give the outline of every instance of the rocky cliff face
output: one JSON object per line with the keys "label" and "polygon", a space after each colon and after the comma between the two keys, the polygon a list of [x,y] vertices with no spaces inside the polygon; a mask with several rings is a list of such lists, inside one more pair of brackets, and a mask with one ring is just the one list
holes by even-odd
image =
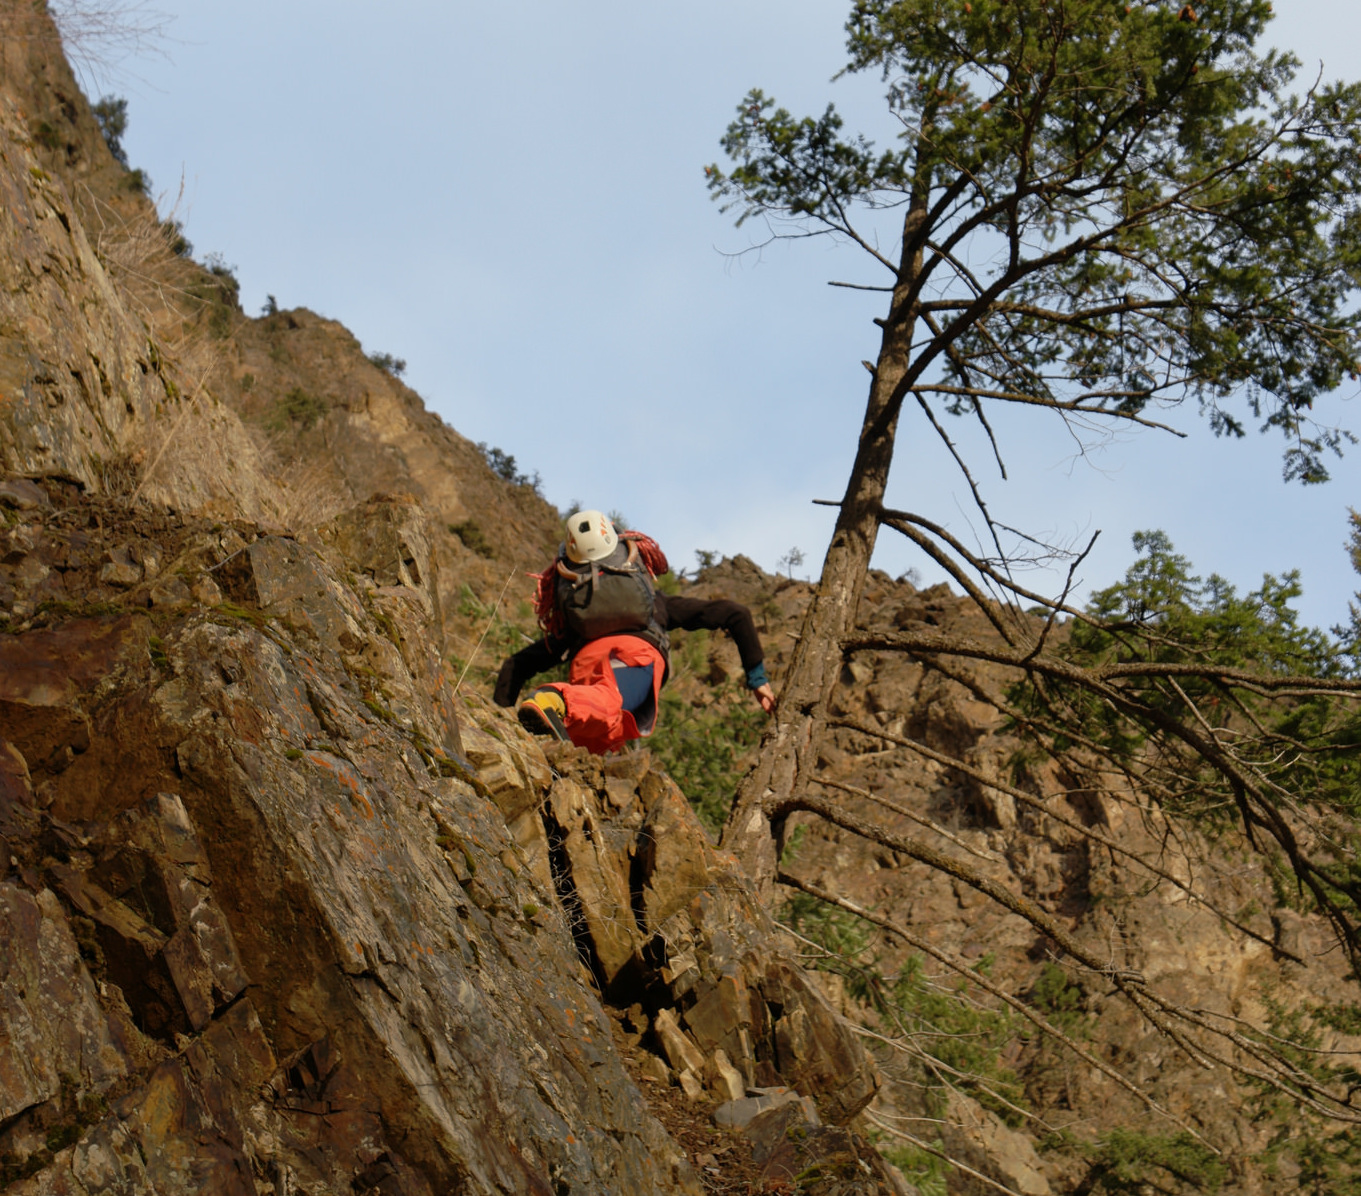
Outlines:
{"label": "rocky cliff face", "polygon": [[[0,641],[0,912],[5,921],[0,981],[0,1158],[14,1192],[698,1192],[700,1183],[621,1064],[605,999],[646,1036],[654,1081],[681,1083],[697,1102],[745,1100],[749,1088],[793,1088],[815,1100],[798,1118],[844,1124],[875,1094],[876,1076],[862,1049],[780,945],[731,863],[711,849],[682,795],[643,753],[604,763],[570,748],[551,762],[503,711],[455,699],[439,653],[437,570],[417,504],[378,499],[333,520],[304,542],[254,527],[147,513],[82,496],[71,483],[8,482],[1,487],[6,610],[28,612]],[[879,1167],[869,1191],[896,1190],[870,1148],[844,1132],[839,1144]]]}
{"label": "rocky cliff face", "polygon": [[[951,1175],[950,1191],[991,1192],[990,1181],[1027,1194],[1153,1190],[1263,1194],[1292,1189],[1301,1169],[1292,1147],[1302,1130],[1296,1107],[1162,1033],[1122,997],[1108,976],[1075,965],[1052,940],[960,879],[807,815],[795,815],[787,834],[786,871],[914,934],[918,947],[868,922],[851,929],[852,960],[822,957],[823,981],[848,1016],[884,1036],[871,1047],[885,1080],[873,1115],[950,1155],[985,1178]],[[833,706],[834,726],[818,762],[816,789],[853,814],[906,836],[925,839],[973,872],[1034,903],[1115,969],[1140,973],[1176,1006],[1237,1026],[1273,1026],[1288,1034],[1289,1011],[1353,1003],[1352,982],[1324,922],[1260,898],[1271,886],[1235,831],[1210,842],[1176,833],[1135,794],[1116,801],[1085,773],[1080,753],[1061,766],[1028,753],[996,706],[1011,679],[1003,668],[978,662],[947,671],[893,652],[862,652],[846,660]],[[867,632],[922,628],[987,641],[993,634],[985,614],[967,598],[874,574],[858,622]],[[809,585],[767,575],[741,557],[704,572],[693,593],[736,596],[757,612],[777,677],[812,591]],[[1026,1024],[965,978],[974,967],[1051,1018],[1082,1048],[1132,1081],[1148,1101]],[[709,665],[679,679],[698,703],[727,701],[713,680],[735,672],[736,662],[726,643],[708,643]],[[1204,1145],[1203,1167],[1160,1169],[1157,1152],[1194,1133]],[[1361,1038],[1328,1031],[1315,1046],[1354,1060]],[[896,1005],[885,997],[906,962],[923,981]],[[1109,1175],[1104,1142],[1129,1142],[1122,1175]],[[976,1052],[948,1049],[951,1039],[991,1045]],[[959,993],[955,1015],[931,993]],[[957,973],[926,953],[927,947],[954,961]],[[957,1013],[962,1008],[993,1011],[977,1020]],[[1132,856],[1156,863],[1161,875],[1135,864]]]}
{"label": "rocky cliff face", "polygon": [[494,475],[480,452],[435,419],[339,325],[299,311],[246,321],[228,275],[194,265],[109,158],[41,7],[8,14],[0,111],[0,183],[8,216],[0,230],[0,1054],[0,1182],[14,1192],[698,1193],[703,1176],[649,1109],[659,1101],[675,1133],[734,1100],[743,1123],[770,1106],[762,1147],[743,1146],[740,1165],[777,1183],[817,1166],[837,1191],[900,1191],[902,1185],[847,1123],[874,1094],[877,1073],[727,861],[715,855],[678,790],[642,753],[608,765],[570,753],[551,762],[511,719],[456,683],[448,660],[483,617],[478,598],[557,539],[556,514],[528,486]]}
{"label": "rocky cliff face", "polygon": [[[1045,1001],[1076,1039],[1133,1078],[1171,1117],[1155,1116],[1126,1089],[1005,1019],[898,1026],[865,994],[915,954],[891,936],[861,944],[870,972],[852,974],[778,927],[699,826],[683,793],[646,751],[601,761],[567,749],[548,754],[486,700],[486,667],[532,625],[513,575],[541,563],[558,537],[556,512],[437,418],[340,325],[302,310],[246,319],[229,274],[194,264],[108,154],[42,9],[10,6],[0,68],[0,758],[0,1184],[21,1193],[692,1193],[710,1191],[907,1192],[864,1136],[874,1118],[960,1160],[949,1191],[1099,1191],[1091,1145],[1117,1129],[1163,1136],[1191,1126],[1224,1153],[1226,1192],[1266,1193],[1289,1169],[1255,1160],[1283,1131],[1223,1068],[1203,1068],[1122,1005],[1099,976],[1063,973],[1052,944],[951,877],[822,825],[789,826],[790,871],[910,927],[924,943]],[[1167,843],[1157,822],[1092,794],[1077,769],[1024,776],[1025,792],[1053,797],[1044,813],[1007,791],[1017,747],[989,700],[1006,682],[984,665],[958,678],[885,654],[848,660],[836,712],[865,729],[836,729],[819,765],[837,800],[907,833],[928,825],[954,853],[1186,1002],[1259,1022],[1269,1003],[1340,996],[1343,977],[1291,964],[1326,948],[1321,928],[1286,911],[1249,910],[1238,858]],[[738,559],[707,573],[692,593],[736,596],[759,614],[776,679],[809,590]],[[958,598],[876,576],[861,616],[867,628],[932,625],[984,633],[982,614]],[[673,692],[721,729],[737,664],[729,644],[678,638]],[[1259,936],[1227,940],[1216,917],[1168,879],[1150,883],[1100,840],[1159,857]],[[978,1040],[999,1092],[987,1093],[933,1043]],[[941,991],[992,1008],[928,967],[918,1010]],[[970,772],[931,761],[893,737],[956,756]],[[930,1191],[930,1155],[916,1153],[914,1177]]]}
{"label": "rocky cliff face", "polygon": [[0,95],[0,193],[8,216],[0,228],[0,385],[3,405],[0,423],[0,469],[28,476],[65,476],[92,490],[118,489],[130,471],[156,467],[146,486],[136,487],[149,498],[177,507],[264,516],[279,504],[259,465],[258,454],[238,419],[195,385],[187,391],[166,362],[148,325],[133,312],[93,249],[65,185],[39,163],[20,110]]}

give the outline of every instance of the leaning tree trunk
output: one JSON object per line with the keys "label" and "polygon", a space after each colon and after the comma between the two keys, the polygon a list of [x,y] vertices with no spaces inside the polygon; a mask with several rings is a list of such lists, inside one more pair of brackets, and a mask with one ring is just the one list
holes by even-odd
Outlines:
{"label": "leaning tree trunk", "polygon": [[902,396],[895,393],[909,367],[915,312],[911,297],[922,262],[919,231],[925,217],[924,204],[913,203],[905,219],[902,261],[872,380],[857,453],[813,600],[806,613],[781,692],[778,711],[761,744],[758,762],[741,783],[721,841],[724,848],[735,853],[764,896],[769,891],[777,866],[777,845],[772,823],[779,827],[787,802],[806,784],[817,762],[830,699],[841,669],[842,642],[853,629],[879,527],[879,518],[891,463]]}

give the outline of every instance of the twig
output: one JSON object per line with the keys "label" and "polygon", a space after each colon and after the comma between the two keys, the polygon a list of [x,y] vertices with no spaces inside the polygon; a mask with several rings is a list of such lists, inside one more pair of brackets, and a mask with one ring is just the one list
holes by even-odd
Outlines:
{"label": "twig", "polygon": [[897,923],[781,870],[776,876],[778,881],[881,927],[904,941],[912,948],[930,956],[955,973],[991,993],[1041,1030],[1065,1046],[1085,1062],[1114,1081],[1140,1100],[1151,1110],[1204,1141],[1196,1131],[1158,1104],[1154,1099],[1116,1069],[1081,1046],[1036,1011],[1012,995],[984,974],[948,953],[913,934]]}
{"label": "twig", "polygon": [[1091,551],[1101,533],[1099,528],[1092,536],[1086,548],[1074,558],[1070,564],[1062,593],[1052,606],[1042,631],[1031,653],[1032,658],[1043,651],[1047,639],[1072,588],[1075,570]]}
{"label": "twig", "polygon": [[482,644],[496,619],[500,604],[511,581],[514,577],[517,569],[513,567],[506,580],[496,602],[493,607],[486,626],[478,640],[473,652],[465,664],[453,689],[451,696],[457,696],[466,675],[476,658]]}

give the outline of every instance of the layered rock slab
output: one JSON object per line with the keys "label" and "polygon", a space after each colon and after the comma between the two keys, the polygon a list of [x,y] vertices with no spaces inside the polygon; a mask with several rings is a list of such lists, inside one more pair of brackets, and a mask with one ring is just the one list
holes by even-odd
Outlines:
{"label": "layered rock slab", "polygon": [[570,746],[550,756],[557,773],[545,809],[570,919],[607,993],[617,1006],[636,1004],[651,1017],[652,1049],[665,1058],[681,1086],[698,1099],[707,1089],[720,1101],[731,1099],[734,1086],[785,1085],[812,1099],[826,1120],[846,1124],[876,1095],[878,1073],[853,1032],[788,952],[787,941],[757,900],[733,858],[714,849],[676,784],[643,753],[602,763]]}

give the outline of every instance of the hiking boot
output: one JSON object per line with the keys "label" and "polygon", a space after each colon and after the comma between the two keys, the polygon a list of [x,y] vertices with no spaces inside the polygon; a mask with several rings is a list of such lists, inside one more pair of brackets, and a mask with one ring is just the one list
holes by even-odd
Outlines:
{"label": "hiking boot", "polygon": [[563,720],[566,713],[565,701],[556,690],[542,689],[520,704],[517,710],[518,721],[531,734],[549,737],[564,741],[568,739]]}

